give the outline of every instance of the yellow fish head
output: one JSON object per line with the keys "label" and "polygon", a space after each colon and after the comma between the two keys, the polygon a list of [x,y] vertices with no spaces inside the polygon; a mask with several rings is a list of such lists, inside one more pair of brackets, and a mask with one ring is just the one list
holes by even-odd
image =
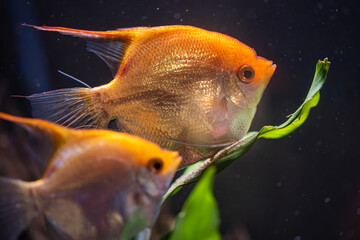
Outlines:
{"label": "yellow fish head", "polygon": [[256,107],[260,100],[264,91],[270,80],[277,66],[271,61],[259,56],[257,56],[255,51],[249,47],[242,47],[235,51],[229,64],[230,66],[228,69],[229,78],[224,80],[223,83],[225,93],[230,100],[238,107],[242,109],[251,109]]}

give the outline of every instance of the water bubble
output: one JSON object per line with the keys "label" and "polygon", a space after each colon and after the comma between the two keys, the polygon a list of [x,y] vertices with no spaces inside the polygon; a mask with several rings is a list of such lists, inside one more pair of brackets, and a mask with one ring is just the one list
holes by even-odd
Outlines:
{"label": "water bubble", "polygon": [[255,20],[257,17],[257,13],[256,15],[255,11],[251,10],[248,10],[246,14],[247,18],[252,19],[250,20]]}
{"label": "water bubble", "polygon": [[173,17],[176,19],[178,19],[182,16],[180,14],[176,12],[177,13],[174,13]]}
{"label": "water bubble", "polygon": [[297,235],[299,236],[295,236],[294,239],[295,240],[301,240],[302,239],[301,236]]}
{"label": "water bubble", "polygon": [[325,205],[326,204],[330,202],[331,201],[330,197],[326,197],[324,200]]}
{"label": "water bubble", "polygon": [[360,216],[360,208],[358,208],[356,212],[358,216],[359,214]]}
{"label": "water bubble", "polygon": [[351,13],[349,8],[345,7],[342,9],[343,14],[346,15],[350,15]]}
{"label": "water bubble", "polygon": [[295,216],[299,216],[300,212],[299,210],[296,210],[294,213]]}
{"label": "water bubble", "polygon": [[280,181],[276,183],[276,185],[277,187],[281,187],[282,186],[282,182]]}

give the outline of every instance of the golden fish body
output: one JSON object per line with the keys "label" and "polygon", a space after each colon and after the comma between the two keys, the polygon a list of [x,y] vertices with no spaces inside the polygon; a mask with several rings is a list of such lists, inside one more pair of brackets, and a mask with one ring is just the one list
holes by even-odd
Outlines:
{"label": "golden fish body", "polygon": [[[189,26],[166,26],[150,28],[132,28],[103,32],[95,32],[54,27],[36,27],[42,30],[56,31],[89,39],[88,49],[104,59],[116,76],[109,84],[91,89],[82,89],[60,90],[30,96],[35,116],[55,121],[70,126],[81,126],[89,123],[105,129],[111,119],[116,119],[119,130],[141,136],[159,144],[163,147],[179,151],[183,157],[182,166],[195,162],[213,153],[213,149],[230,144],[242,138],[248,131],[261,96],[276,68],[272,62],[257,56],[254,50],[235,39],[225,35]],[[76,110],[77,104],[61,99],[61,94],[83,100],[83,106]],[[72,113],[73,119],[55,113],[65,108],[64,114]],[[44,112],[44,101],[49,107]],[[53,104],[55,108],[50,108],[49,103]],[[82,115],[75,114],[82,110]]]}
{"label": "golden fish body", "polygon": [[15,238],[36,216],[45,214],[50,230],[50,237],[57,235],[74,239],[120,239],[128,239],[144,228],[152,225],[157,217],[162,197],[168,186],[181,160],[176,152],[164,150],[152,143],[137,137],[126,134],[102,130],[72,130],[42,121],[19,118],[0,113],[0,118],[20,123],[33,130],[47,133],[55,144],[55,149],[45,174],[40,180],[33,182],[26,182],[4,178],[0,178],[0,229],[0,238],[5,240]]}

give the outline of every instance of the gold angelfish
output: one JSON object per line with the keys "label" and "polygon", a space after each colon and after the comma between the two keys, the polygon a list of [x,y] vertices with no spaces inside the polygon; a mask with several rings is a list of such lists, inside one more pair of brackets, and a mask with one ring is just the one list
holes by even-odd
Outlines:
{"label": "gold angelfish", "polygon": [[57,90],[29,96],[34,116],[72,127],[87,126],[106,128],[111,120],[115,120],[120,131],[138,135],[155,142],[166,148],[179,151],[183,158],[182,167],[214,154],[214,149],[228,145],[242,138],[248,131],[263,92],[275,70],[276,65],[260,56],[251,48],[232,37],[190,26],[139,27],[119,29],[112,31],[88,31],[57,27],[41,27],[31,26],[41,30],[52,31],[88,39],[87,49],[102,58],[113,72],[114,78],[109,84],[93,88],[77,88]]}
{"label": "gold angelfish", "polygon": [[181,161],[178,153],[162,149],[155,144],[136,136],[105,130],[73,130],[40,120],[22,118],[0,113],[0,118],[18,123],[30,131],[47,135],[53,144],[53,152],[46,171],[41,179],[33,182],[27,182],[15,179],[0,177],[0,240],[13,240],[20,234],[35,217],[44,215],[49,229],[51,239],[72,239],[76,240],[111,239],[128,239],[144,228],[152,225],[157,217],[163,195],[167,189]]}

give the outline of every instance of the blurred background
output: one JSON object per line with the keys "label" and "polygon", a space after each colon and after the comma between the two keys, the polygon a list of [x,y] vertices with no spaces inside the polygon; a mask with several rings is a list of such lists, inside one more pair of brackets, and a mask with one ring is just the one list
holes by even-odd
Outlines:
{"label": "blurred background", "polygon": [[[359,79],[360,69],[359,52],[359,38],[360,7],[357,1],[280,1],[271,0],[253,1],[248,0],[226,1],[122,1],[118,0],[96,1],[38,1],[2,0],[0,4],[1,39],[0,78],[0,111],[27,117],[31,116],[30,106],[26,99],[9,97],[12,95],[28,95],[39,92],[81,85],[57,72],[61,70],[80,79],[93,87],[107,83],[112,79],[111,74],[104,62],[92,53],[86,51],[85,41],[56,33],[44,32],[21,26],[22,23],[40,25],[61,26],[92,30],[111,30],[125,27],[170,25],[174,24],[191,25],[227,34],[254,48],[258,54],[277,63],[277,69],[261,100],[251,130],[257,130],[265,124],[280,124],[303,102],[311,83],[317,60],[328,57],[331,64],[326,84],[322,90],[319,105],[312,110],[306,123],[291,135],[279,140],[261,140],[244,156],[216,177],[214,190],[221,214],[221,232],[224,239],[256,240],[263,239],[289,239],[294,240],[317,239],[360,239],[360,150],[358,136],[360,132]],[[0,123],[0,174],[33,181],[39,174],[34,167],[33,161],[44,146],[8,123]],[[179,212],[192,187],[190,186],[173,197],[165,208],[161,219],[171,223],[171,217]],[[20,238],[27,239],[26,233]]]}

